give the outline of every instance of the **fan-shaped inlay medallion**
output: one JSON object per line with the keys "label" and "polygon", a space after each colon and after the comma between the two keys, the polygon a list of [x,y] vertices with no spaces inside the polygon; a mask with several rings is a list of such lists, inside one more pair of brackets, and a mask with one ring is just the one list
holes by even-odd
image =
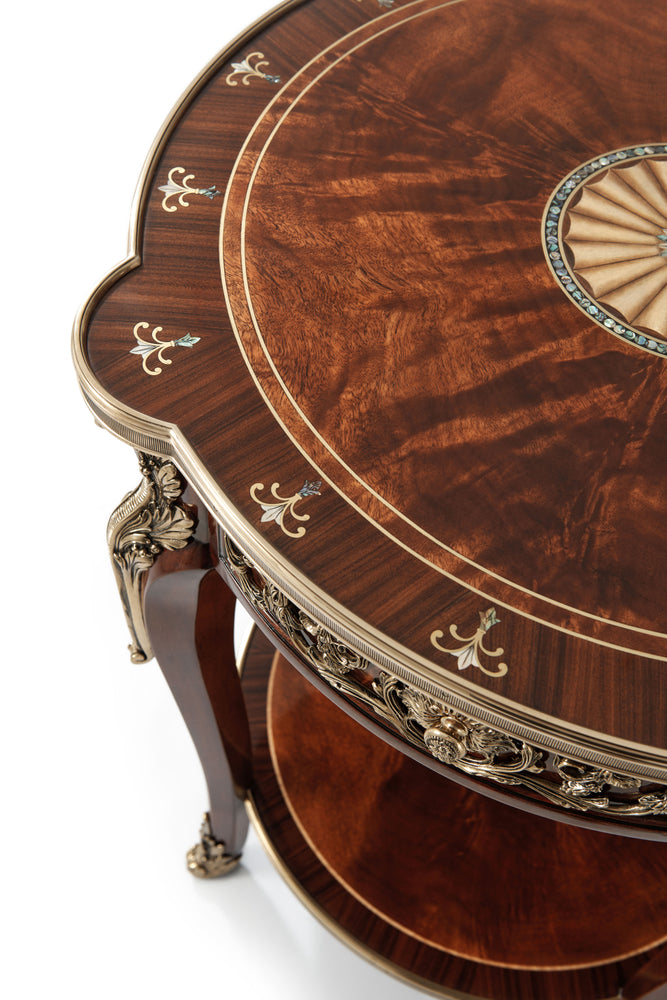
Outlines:
{"label": "fan-shaped inlay medallion", "polygon": [[583,165],[561,182],[549,201],[544,220],[544,240],[548,261],[564,292],[592,319],[613,334],[654,355],[667,356],[667,146],[661,144],[614,151]]}

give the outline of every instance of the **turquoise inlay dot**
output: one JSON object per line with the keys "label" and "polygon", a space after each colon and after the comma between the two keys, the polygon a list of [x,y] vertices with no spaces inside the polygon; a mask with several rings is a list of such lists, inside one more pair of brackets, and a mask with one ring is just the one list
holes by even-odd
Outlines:
{"label": "turquoise inlay dot", "polygon": [[646,338],[644,336],[640,335],[636,338],[637,345],[644,346],[647,342]]}

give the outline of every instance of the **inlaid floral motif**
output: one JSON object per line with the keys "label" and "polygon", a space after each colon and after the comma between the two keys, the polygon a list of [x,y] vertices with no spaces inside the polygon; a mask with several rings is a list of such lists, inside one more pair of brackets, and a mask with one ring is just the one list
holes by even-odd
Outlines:
{"label": "inlaid floral motif", "polygon": [[169,341],[161,341],[157,335],[164,329],[160,326],[156,326],[151,333],[152,342],[143,340],[139,333],[140,330],[148,329],[150,325],[146,322],[140,322],[135,325],[133,332],[138,345],[128,352],[142,357],[142,366],[146,374],[153,376],[159,375],[162,371],[162,367],[149,368],[148,363],[149,358],[156,352],[160,364],[171,365],[173,359],[164,357],[164,353],[168,348],[181,347],[191,348],[202,339],[187,333],[178,339]]}
{"label": "inlaid floral motif", "polygon": [[308,521],[311,515],[299,513],[295,509],[296,504],[306,497],[320,495],[321,482],[312,482],[306,481],[298,492],[287,498],[281,496],[278,492],[280,484],[276,482],[272,484],[271,489],[272,499],[262,499],[257,494],[265,488],[263,483],[255,483],[250,489],[251,498],[260,505],[263,512],[261,522],[276,522],[285,534],[297,538],[302,537],[307,530],[301,525],[294,531],[287,527],[284,520],[288,512],[296,521]]}
{"label": "inlaid floral motif", "polygon": [[[174,167],[169,171],[167,183],[157,188],[165,195],[162,201],[162,208],[167,212],[175,212],[179,204],[183,207],[189,207],[189,201],[185,201],[185,196],[199,195],[211,200],[221,194],[216,187],[200,188],[191,187],[190,183],[195,177],[194,173],[186,174],[184,167]],[[174,196],[178,196],[176,204],[169,202]],[[183,174],[186,175],[176,180],[175,174]]]}
{"label": "inlaid floral motif", "polygon": [[261,52],[252,52],[245,57],[242,62],[232,63],[232,72],[227,76],[226,81],[229,86],[238,86],[238,80],[235,78],[240,76],[242,84],[249,86],[251,78],[260,78],[271,84],[280,84],[280,76],[266,74],[263,70],[269,63]]}
{"label": "inlaid floral motif", "polygon": [[466,638],[459,635],[457,625],[450,625],[450,634],[459,642],[464,644],[453,649],[443,646],[439,641],[443,636],[444,632],[437,630],[431,634],[431,642],[436,648],[457,658],[458,671],[465,670],[471,666],[477,667],[489,676],[498,677],[505,675],[508,669],[507,664],[503,662],[499,664],[497,670],[493,671],[484,666],[480,660],[480,652],[490,657],[501,657],[504,651],[500,646],[493,651],[487,649],[482,642],[486,633],[500,621],[496,615],[496,611],[493,607],[484,612],[480,612],[480,626],[472,636]]}

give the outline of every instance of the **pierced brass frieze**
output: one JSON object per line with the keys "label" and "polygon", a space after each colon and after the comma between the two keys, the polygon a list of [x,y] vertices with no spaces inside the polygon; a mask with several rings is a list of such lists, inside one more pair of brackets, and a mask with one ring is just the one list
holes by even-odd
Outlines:
{"label": "pierced brass frieze", "polygon": [[107,529],[107,539],[117,582],[132,641],[130,648],[132,662],[144,662],[153,656],[145,624],[143,609],[143,591],[146,573],[163,550],[183,549],[191,539],[196,524],[181,501],[183,485],[177,469],[171,462],[138,452],[142,477],[140,485],[126,496],[110,518]]}
{"label": "pierced brass frieze", "polygon": [[366,706],[411,744],[442,762],[470,776],[530,790],[551,803],[570,810],[628,817],[667,815],[667,788],[629,776],[573,761],[491,728],[410,686],[387,672],[376,668],[301,609],[275,585],[264,580],[252,563],[228,537],[224,535],[222,557],[246,600],[280,632],[297,652],[333,688],[346,697]]}
{"label": "pierced brass frieze", "polygon": [[208,812],[204,817],[200,830],[200,841],[187,852],[186,860],[188,869],[195,877],[205,879],[221,877],[236,868],[241,859],[240,855],[234,856],[227,854],[224,842],[216,841],[212,834]]}

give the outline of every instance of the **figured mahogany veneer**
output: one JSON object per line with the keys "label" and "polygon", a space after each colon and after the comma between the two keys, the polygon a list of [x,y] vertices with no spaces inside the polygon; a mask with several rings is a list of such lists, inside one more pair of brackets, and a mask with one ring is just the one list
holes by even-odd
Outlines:
{"label": "figured mahogany veneer", "polygon": [[[511,810],[497,799],[638,837],[664,834],[667,781],[667,517],[667,346],[664,308],[667,241],[666,11],[660,0],[289,0],[225,50],[196,81],[159,136],[142,176],[129,258],[92,294],[75,327],[75,361],[84,396],[99,420],[136,448],[173,458],[195,493],[202,532],[205,505],[215,520],[198,541],[170,535],[180,479],[156,459],[143,486],[114,514],[117,571],[135,589],[127,608],[140,615],[195,739],[211,789],[211,812],[194,869],[205,872],[207,849],[235,863],[246,831],[240,801],[249,789],[282,865],[348,937],[416,982],[455,996],[501,1000],[609,1000],[622,986],[635,999],[664,977],[667,931],[667,875],[664,848]],[[253,748],[232,653],[232,598],[221,579],[226,574],[286,656],[351,714],[347,717],[278,661],[268,701],[271,761],[265,719],[270,656],[264,643],[250,656],[244,684]]]}
{"label": "figured mahogany veneer", "polygon": [[[502,727],[618,770],[667,775],[667,641],[663,632],[667,546],[664,512],[667,361],[609,333],[564,295],[544,253],[541,218],[560,179],[597,155],[638,142],[658,142],[664,117],[658,80],[667,74],[662,0],[459,0],[415,0],[384,9],[350,0],[289,3],[210,67],[168,126],[148,165],[139,206],[136,254],[91,300],[78,323],[77,362],[84,391],[97,416],[135,445],[172,454],[217,518],[269,576],[337,625],[341,638],[452,697],[473,716],[483,709]],[[498,616],[486,646],[503,648],[506,674],[490,676],[433,647],[431,633],[471,635],[491,606]],[[299,538],[260,518],[274,482],[281,497],[294,497],[305,482],[322,484],[294,508],[310,518]],[[135,324],[146,342],[197,339],[191,348],[172,347],[146,371],[136,353]],[[185,207],[168,187],[192,173]]]}
{"label": "figured mahogany veneer", "polygon": [[285,662],[257,632],[245,660],[243,684],[249,711],[255,766],[254,807],[266,838],[305,900],[344,937],[350,936],[396,973],[448,997],[492,997],[496,1000],[607,1000],[645,964],[651,948],[667,937],[666,859],[660,845],[639,843],[566,827],[520,813],[444,781],[359,729]]}

